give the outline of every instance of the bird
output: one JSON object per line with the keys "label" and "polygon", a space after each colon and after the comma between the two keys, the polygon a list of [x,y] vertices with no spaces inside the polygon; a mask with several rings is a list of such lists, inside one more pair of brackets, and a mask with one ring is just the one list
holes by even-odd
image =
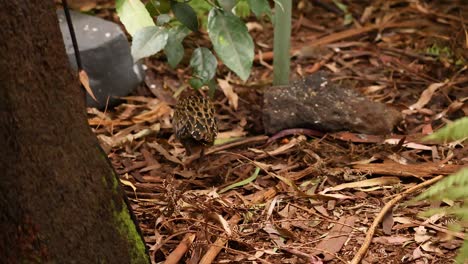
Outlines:
{"label": "bird", "polygon": [[191,95],[180,99],[179,100],[176,105],[173,117],[173,125],[175,136],[182,144],[186,150],[186,154],[189,156],[199,153],[201,158],[203,156],[205,147],[213,145],[213,144],[218,132],[218,126],[214,114],[216,113],[213,105],[209,99],[201,95]]}

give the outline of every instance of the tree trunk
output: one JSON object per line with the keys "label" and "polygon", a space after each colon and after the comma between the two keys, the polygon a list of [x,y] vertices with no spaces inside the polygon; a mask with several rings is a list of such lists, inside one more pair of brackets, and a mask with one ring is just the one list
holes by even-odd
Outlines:
{"label": "tree trunk", "polygon": [[84,97],[75,74],[70,69],[58,24],[53,1],[25,0],[16,1],[0,0],[0,132],[0,243],[0,258],[2,263],[149,263],[142,239],[113,169],[88,126],[86,117]]}

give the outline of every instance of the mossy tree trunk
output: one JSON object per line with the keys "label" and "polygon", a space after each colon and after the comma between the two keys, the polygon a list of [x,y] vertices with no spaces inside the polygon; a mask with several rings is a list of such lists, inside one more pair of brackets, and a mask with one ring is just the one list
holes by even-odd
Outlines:
{"label": "mossy tree trunk", "polygon": [[113,169],[88,126],[85,109],[84,97],[75,74],[71,71],[62,40],[55,11],[54,1],[26,0],[13,1],[0,0],[0,86],[0,188],[0,263],[150,263],[145,251],[145,247]]}

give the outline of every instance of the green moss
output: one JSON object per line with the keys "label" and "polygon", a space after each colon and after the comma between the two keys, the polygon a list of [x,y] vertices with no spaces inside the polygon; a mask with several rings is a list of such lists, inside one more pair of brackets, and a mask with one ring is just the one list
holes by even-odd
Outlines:
{"label": "green moss", "polygon": [[450,48],[446,46],[442,46],[435,44],[431,45],[433,46],[427,48],[426,51],[428,54],[439,57],[451,58],[453,54]]}
{"label": "green moss", "polygon": [[[118,188],[119,184],[117,178],[118,180],[118,176],[115,174],[114,170],[111,170],[110,173],[112,175],[111,177],[105,176],[104,175],[101,179],[106,188],[110,188],[114,193],[113,193],[114,195],[118,194]],[[110,185],[109,183],[110,180]]]}
{"label": "green moss", "polygon": [[126,206],[122,207],[120,211],[116,209],[114,204],[112,201],[112,206],[114,210],[114,217],[116,225],[118,230],[121,235],[127,238],[131,259],[131,264],[150,263],[146,252],[145,246],[135,226],[135,224],[131,218]]}
{"label": "green moss", "polygon": [[449,46],[442,44],[435,43],[425,49],[424,52],[437,58],[437,60],[441,61],[442,62],[447,62],[451,64],[455,64],[457,66],[463,66],[466,64],[466,60],[460,52],[455,52],[458,50],[454,50],[449,47]]}
{"label": "green moss", "polygon": [[[146,264],[150,262],[146,253],[145,245],[140,236],[127,208],[123,200],[118,201],[122,205],[117,207],[113,199],[111,199],[111,209],[113,213],[114,222],[117,229],[121,236],[126,238],[131,259],[130,263],[135,264],[145,263]],[[112,177],[107,177],[103,176],[102,180],[107,189],[108,187],[113,192],[112,196],[116,197],[120,197],[118,188],[119,184],[114,171],[111,171]]]}

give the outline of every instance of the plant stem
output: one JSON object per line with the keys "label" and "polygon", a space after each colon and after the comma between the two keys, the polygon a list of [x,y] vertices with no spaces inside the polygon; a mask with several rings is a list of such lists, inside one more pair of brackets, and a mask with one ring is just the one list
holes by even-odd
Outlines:
{"label": "plant stem", "polygon": [[274,70],[274,76],[273,85],[285,85],[289,84],[290,62],[290,48],[291,26],[291,18],[292,0],[276,0],[275,3],[274,31],[274,60],[273,64]]}

